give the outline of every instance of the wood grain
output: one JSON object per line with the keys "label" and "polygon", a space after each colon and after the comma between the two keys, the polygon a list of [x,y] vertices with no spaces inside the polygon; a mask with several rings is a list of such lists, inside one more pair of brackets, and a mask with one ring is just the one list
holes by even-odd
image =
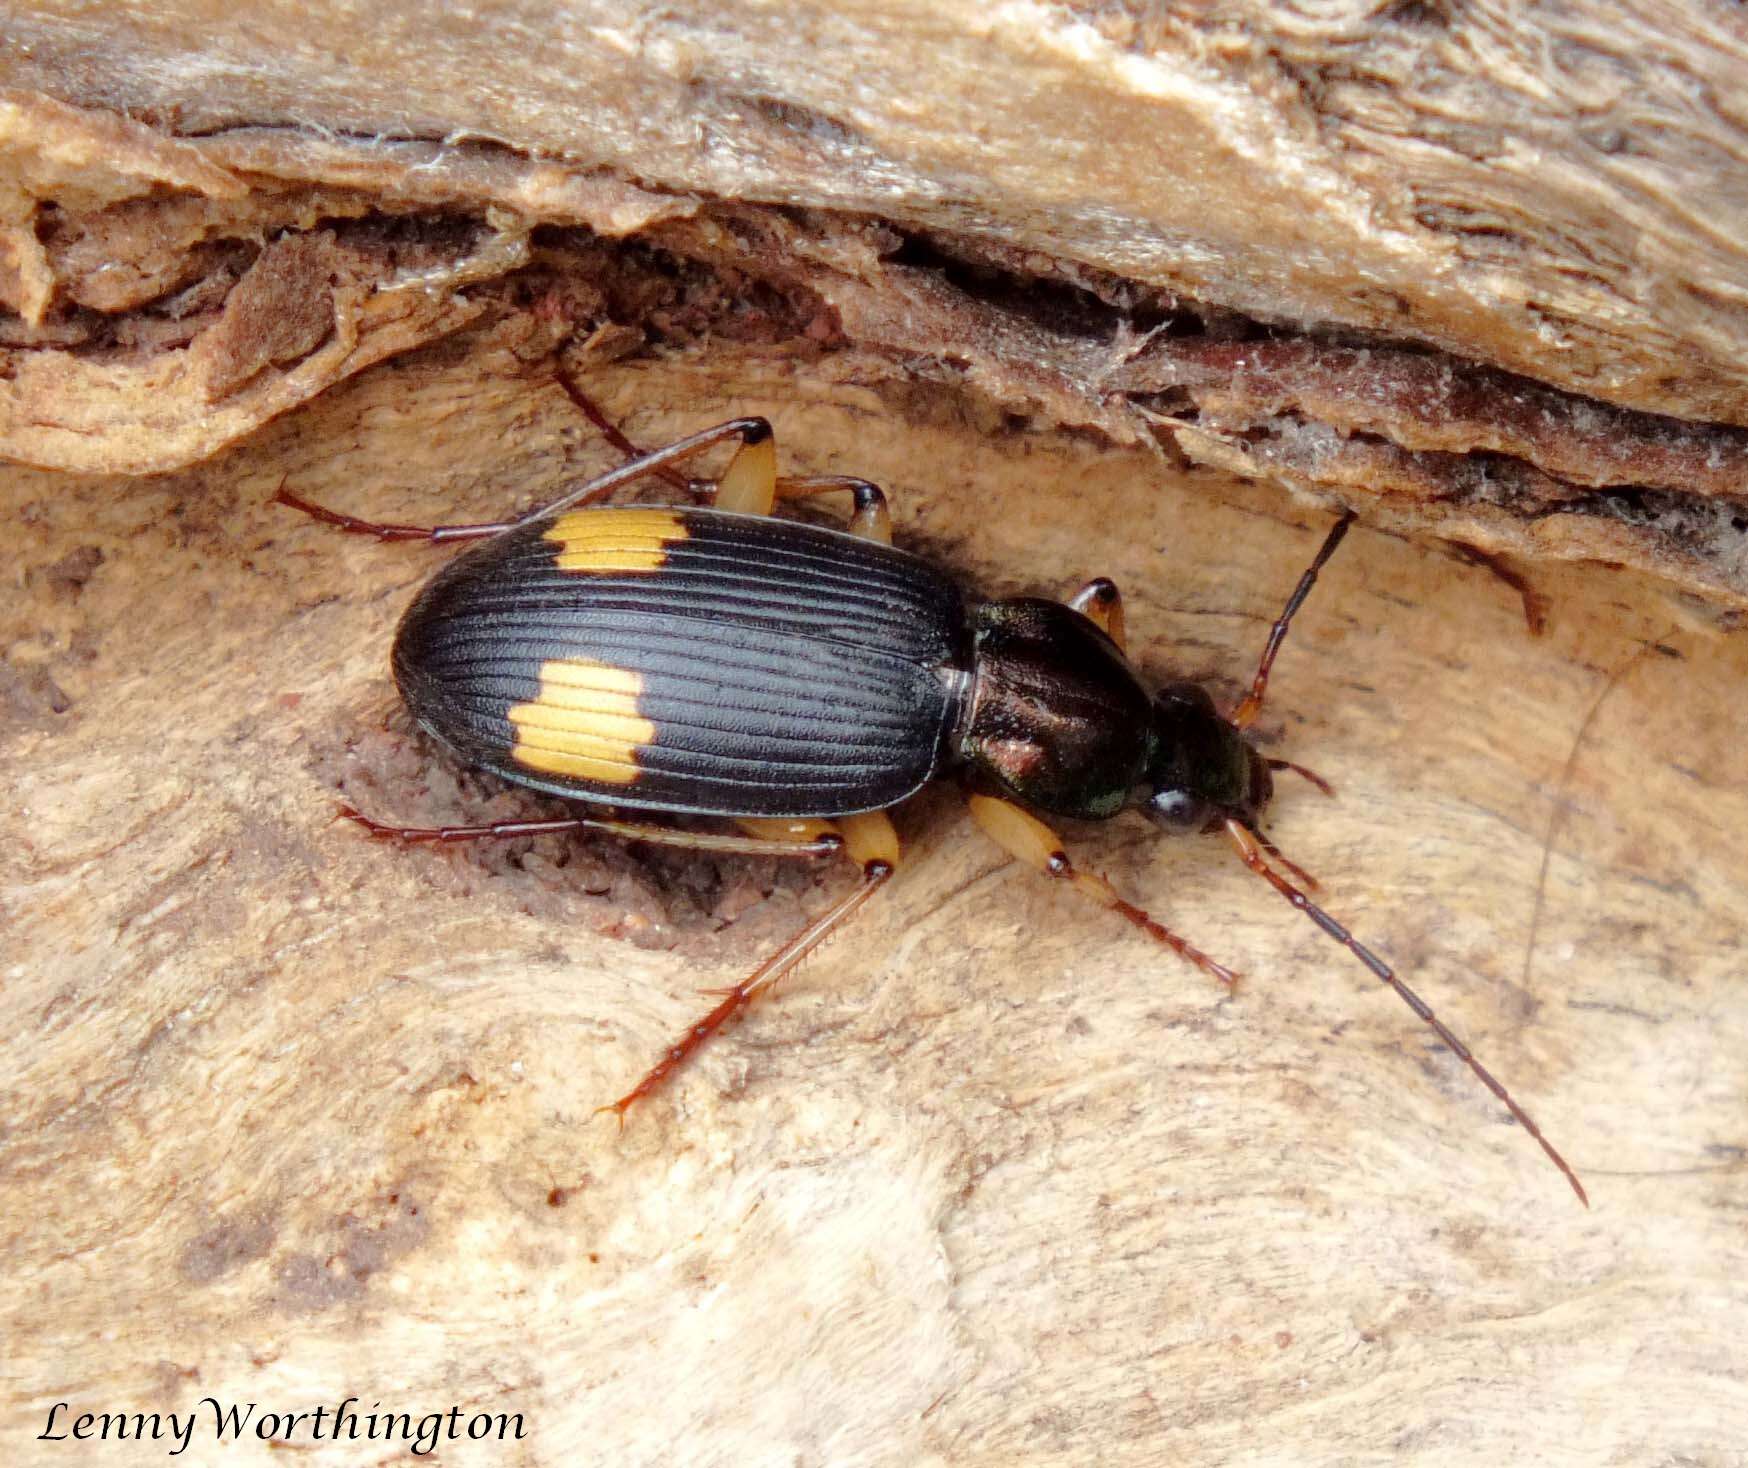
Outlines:
{"label": "wood grain", "polygon": [[985,236],[999,245],[1077,260],[1277,322],[1333,324],[1424,341],[1614,402],[1685,416],[1748,423],[1748,304],[1742,299],[1745,140],[1735,93],[1748,48],[1737,9],[1721,0],[1474,0],[1461,6],[1334,0],[1309,6],[1238,0],[1203,6],[937,0],[727,0],[702,8],[629,0],[494,0],[452,11],[373,0],[360,6],[250,0],[245,15],[189,0],[94,13],[82,0],[30,0],[12,16],[0,81],[160,120],[194,136],[322,131],[369,157],[381,143],[409,138],[559,159],[675,192],[834,210]]}
{"label": "wood grain", "polygon": [[[1740,1463],[1747,1434],[1744,1209],[1748,771],[1739,736],[1748,647],[1677,623],[1649,583],[1542,568],[1550,631],[1528,637],[1517,594],[1481,568],[1358,528],[1291,635],[1261,734],[1335,782],[1338,799],[1286,785],[1272,833],[1514,1089],[1582,1172],[1596,1205],[1588,1214],[1479,1088],[1367,975],[1208,840],[1163,841],[1127,822],[1076,832],[1075,851],[1248,978],[1230,1000],[1123,926],[1003,862],[940,791],[899,814],[910,857],[887,900],[616,1133],[589,1108],[620,1093],[674,1031],[846,879],[541,841],[500,853],[382,850],[331,819],[341,795],[388,819],[471,819],[530,808],[521,797],[456,774],[397,723],[385,659],[394,620],[437,556],[335,536],[266,503],[277,484],[387,519],[494,517],[607,460],[561,396],[489,330],[474,330],[361,374],[207,464],[139,481],[14,469],[0,477],[14,548],[0,735],[10,806],[0,858],[9,1031],[0,1059],[5,1458],[13,1462],[160,1462],[163,1444],[39,1444],[48,1410],[188,1411],[206,1395],[297,1411],[354,1394],[396,1410],[522,1411],[530,1435],[512,1450],[446,1444],[442,1463]],[[1012,421],[950,388],[910,393],[749,353],[598,367],[589,381],[634,438],[655,443],[735,412],[769,412],[788,466],[869,474],[892,491],[900,537],[993,595],[1115,576],[1149,674],[1206,677],[1230,699],[1326,523],[1260,487]],[[192,1461],[283,1462],[263,1443],[217,1448],[204,1428]],[[357,1463],[360,1449],[324,1444],[299,1461]]]}

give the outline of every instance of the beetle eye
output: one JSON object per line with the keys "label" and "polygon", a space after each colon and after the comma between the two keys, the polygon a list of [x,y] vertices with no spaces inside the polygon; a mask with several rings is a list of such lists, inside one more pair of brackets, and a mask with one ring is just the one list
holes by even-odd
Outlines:
{"label": "beetle eye", "polygon": [[1208,813],[1208,804],[1182,789],[1167,788],[1155,791],[1143,808],[1148,818],[1163,829],[1174,832],[1185,832],[1198,829],[1205,823]]}

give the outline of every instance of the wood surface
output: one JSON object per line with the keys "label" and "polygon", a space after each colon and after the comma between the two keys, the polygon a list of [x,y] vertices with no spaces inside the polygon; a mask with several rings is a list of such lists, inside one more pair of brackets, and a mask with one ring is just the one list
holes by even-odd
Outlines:
{"label": "wood surface", "polygon": [[[469,7],[27,0],[0,17],[0,488],[12,593],[0,601],[0,988],[10,1021],[0,1059],[0,1463],[160,1463],[166,1442],[39,1440],[52,1412],[203,1413],[185,1463],[406,1462],[406,1443],[217,1442],[204,1402],[523,1414],[518,1444],[445,1443],[427,1462],[531,1465],[1748,1464],[1748,1119],[1746,643],[1723,634],[1748,611],[1748,133],[1739,100],[1748,33],[1726,0],[1225,1],[1209,6],[810,0],[490,0]],[[342,537],[269,503],[279,485],[369,517],[495,520],[612,461],[550,377],[560,351],[630,434],[652,446],[735,413],[770,413],[788,467],[870,475],[893,493],[899,539],[991,596],[1118,580],[1143,669],[1241,694],[1269,624],[1341,504],[1361,517],[1288,640],[1257,738],[1333,780],[1336,799],[1284,780],[1271,834],[1529,1107],[1586,1180],[1589,1212],[1465,1069],[1357,964],[1209,839],[1164,840],[1138,820],[1070,831],[1073,851],[1246,979],[1231,998],[1125,925],[1003,860],[942,788],[898,811],[907,865],[858,923],[617,1130],[591,1109],[621,1094],[684,1025],[851,880],[841,869],[709,860],[555,837],[462,851],[388,850],[334,819],[338,802],[430,825],[552,813],[552,806],[458,770],[407,730],[386,669],[394,621],[441,553]]]}
{"label": "wood surface", "polygon": [[[617,1131],[589,1109],[619,1094],[688,1018],[847,881],[846,874],[670,858],[548,838],[497,851],[388,851],[332,818],[341,797],[388,819],[459,821],[545,808],[458,772],[404,730],[385,666],[394,619],[441,554],[337,536],[267,502],[277,484],[378,517],[492,518],[608,460],[543,371],[485,332],[373,368],[208,464],[143,481],[16,470],[2,480],[17,549],[7,632],[4,1131],[5,1457],[10,1462],[159,1462],[163,1444],[37,1443],[52,1402],[92,1411],[187,1411],[208,1396],[300,1411],[353,1394],[392,1409],[522,1411],[530,1435],[512,1450],[446,1444],[441,1463],[1740,1463],[1748,1429],[1743,1353],[1744,866],[1748,773],[1738,736],[1745,644],[1674,624],[1649,584],[1547,570],[1548,633],[1528,636],[1518,595],[1479,566],[1357,528],[1288,640],[1260,736],[1333,780],[1337,799],[1286,784],[1272,833],[1514,1089],[1582,1172],[1595,1204],[1588,1213],[1478,1086],[1367,974],[1207,839],[1162,840],[1126,821],[1074,832],[1074,850],[1247,978],[1236,998],[1001,857],[942,790],[899,812],[909,858],[888,898]],[[786,465],[872,474],[893,492],[900,538],[991,593],[1064,591],[1096,572],[1121,582],[1141,665],[1237,694],[1277,608],[1328,524],[1263,488],[991,416],[974,396],[903,395],[751,354],[594,367],[587,381],[636,438],[653,444],[736,411],[770,412]],[[201,1439],[194,1462],[283,1462],[271,1447]],[[304,1443],[298,1462],[399,1461],[395,1454]]]}

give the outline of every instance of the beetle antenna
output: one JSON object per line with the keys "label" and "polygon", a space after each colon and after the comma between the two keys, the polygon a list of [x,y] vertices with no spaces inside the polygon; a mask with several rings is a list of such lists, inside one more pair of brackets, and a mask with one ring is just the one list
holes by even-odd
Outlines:
{"label": "beetle antenna", "polygon": [[1361,943],[1340,923],[1269,866],[1254,834],[1235,818],[1226,819],[1225,828],[1247,867],[1270,883],[1284,898],[1314,921],[1326,933],[1353,953],[1372,973],[1395,990],[1404,1001],[1473,1072],[1538,1143],[1546,1155],[1565,1176],[1581,1202],[1588,1208],[1588,1197],[1575,1172],[1511,1095],[1419,996],[1398,977],[1393,969]]}
{"label": "beetle antenna", "polygon": [[1250,690],[1233,711],[1229,721],[1239,729],[1249,727],[1262,707],[1273,664],[1293,619],[1315,586],[1319,573],[1337,549],[1356,517],[1352,509],[1345,509],[1331,529],[1307,570],[1302,575],[1279,618],[1273,623]]}

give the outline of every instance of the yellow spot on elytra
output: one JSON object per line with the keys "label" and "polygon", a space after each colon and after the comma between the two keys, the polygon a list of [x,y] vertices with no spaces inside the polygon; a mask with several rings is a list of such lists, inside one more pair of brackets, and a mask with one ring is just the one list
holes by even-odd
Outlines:
{"label": "yellow spot on elytra", "polygon": [[667,546],[686,540],[687,534],[680,512],[662,509],[637,508],[631,509],[582,509],[560,514],[542,537],[558,547],[554,562],[560,570],[590,573],[617,573],[656,570],[664,564]]}
{"label": "yellow spot on elytra", "polygon": [[540,692],[533,700],[511,706],[507,716],[517,731],[512,756],[518,764],[536,771],[604,784],[632,784],[638,777],[637,753],[655,740],[656,725],[637,711],[643,681],[638,673],[587,658],[551,659],[542,664]]}

